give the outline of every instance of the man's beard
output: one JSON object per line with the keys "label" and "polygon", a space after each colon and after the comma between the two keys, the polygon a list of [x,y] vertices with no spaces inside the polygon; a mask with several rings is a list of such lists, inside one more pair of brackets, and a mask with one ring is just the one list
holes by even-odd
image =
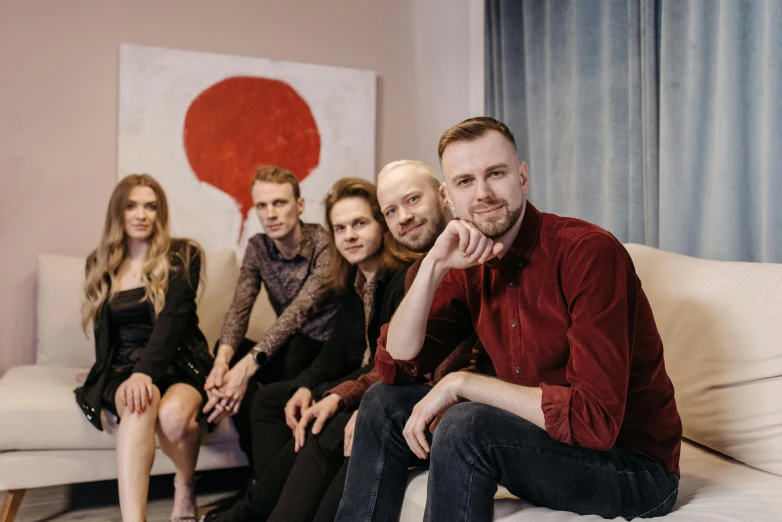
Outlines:
{"label": "man's beard", "polygon": [[[408,249],[416,253],[426,253],[431,249],[446,225],[446,218],[444,212],[440,212],[429,220],[423,220],[411,223],[400,231],[399,243]],[[404,232],[421,224],[421,228],[417,233],[410,237],[404,236]]]}
{"label": "man's beard", "polygon": [[[510,210],[507,201],[503,199],[499,199],[491,202],[478,204],[470,207],[469,212],[473,220],[472,222],[480,232],[490,239],[495,239],[504,235],[510,230],[522,214],[524,203],[520,204],[518,208]],[[496,206],[500,203],[505,210],[504,214],[498,217],[481,221],[475,219],[475,212]]]}

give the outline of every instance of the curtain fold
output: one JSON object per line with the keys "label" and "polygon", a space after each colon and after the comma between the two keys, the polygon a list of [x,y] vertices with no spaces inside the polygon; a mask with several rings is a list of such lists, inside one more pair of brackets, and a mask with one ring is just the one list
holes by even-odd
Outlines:
{"label": "curtain fold", "polygon": [[661,38],[660,165],[661,247],[667,250],[714,259],[782,262],[782,63],[782,3],[778,0],[719,1],[664,1]]}
{"label": "curtain fold", "polygon": [[543,210],[583,218],[606,228],[623,241],[638,242],[676,252],[707,258],[782,262],[782,134],[782,3],[778,0],[530,0],[516,1],[486,0],[486,113],[508,123],[516,136],[521,157],[528,162],[531,174],[531,200]]}

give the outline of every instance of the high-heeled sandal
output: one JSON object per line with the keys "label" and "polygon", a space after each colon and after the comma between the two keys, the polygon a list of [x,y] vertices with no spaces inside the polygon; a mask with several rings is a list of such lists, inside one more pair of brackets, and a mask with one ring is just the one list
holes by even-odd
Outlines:
{"label": "high-heeled sandal", "polygon": [[196,477],[191,483],[176,482],[178,481],[174,480],[174,488],[181,487],[191,487],[191,496],[192,504],[195,510],[195,514],[186,516],[172,517],[169,518],[169,522],[198,522],[197,503],[195,487]]}

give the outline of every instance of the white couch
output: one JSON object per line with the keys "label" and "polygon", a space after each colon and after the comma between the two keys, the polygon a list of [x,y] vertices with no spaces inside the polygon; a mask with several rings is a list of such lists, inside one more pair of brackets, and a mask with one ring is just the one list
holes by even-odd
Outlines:
{"label": "white couch", "polygon": [[[652,305],[665,344],[667,368],[676,388],[676,397],[688,440],[682,448],[680,497],[673,512],[665,518],[675,522],[703,521],[782,522],[782,343],[779,323],[782,319],[782,265],[716,262],[695,259],[636,245],[627,245]],[[38,308],[38,365],[13,368],[0,379],[0,491],[116,478],[116,467],[112,434],[99,433],[83,418],[71,396],[76,374],[86,369],[93,357],[93,347],[78,331],[78,296],[83,272],[82,259],[42,255],[39,261]],[[233,254],[215,254],[208,257],[206,290],[198,310],[206,336],[213,344],[230,301],[237,270]],[[198,469],[226,468],[245,464],[231,427],[224,425],[203,442]],[[512,498],[501,488],[496,505],[495,520],[558,522],[573,520],[603,520],[534,507]],[[412,474],[401,514],[401,521],[422,521],[426,492],[426,473]],[[275,317],[264,301],[254,310],[253,327],[256,338]],[[170,461],[158,451],[153,474],[173,473]]]}
{"label": "white couch", "polygon": [[[675,387],[677,402],[687,440],[682,449],[679,498],[673,512],[664,519],[674,522],[782,522],[782,265],[708,261],[669,253],[639,245],[627,245],[652,307],[664,342],[666,366]],[[605,519],[595,516],[587,517],[535,507],[518,500],[498,500],[494,520],[506,522],[534,522],[599,521]],[[422,521],[426,495],[426,472],[411,476],[401,517],[402,521]],[[497,496],[509,498],[502,487]]]}
{"label": "white couch", "polygon": [[[84,417],[74,400],[73,389],[78,386],[77,375],[87,371],[94,361],[94,343],[80,330],[80,308],[85,261],[81,258],[42,254],[38,259],[37,331],[36,364],[14,367],[0,377],[0,491],[14,492],[6,496],[4,509],[0,514],[0,522],[11,522],[26,489],[56,485],[112,479],[117,477],[114,434],[117,426],[113,415],[104,416],[105,432],[99,432]],[[205,281],[199,299],[198,314],[202,330],[211,346],[216,342],[225,314],[229,308],[238,274],[238,263],[232,251],[207,254]],[[237,434],[227,419],[210,434],[205,432],[196,469],[203,470],[246,466],[246,456],[239,450]],[[253,311],[248,337],[259,339],[276,317],[263,292]],[[174,469],[170,460],[158,449],[152,471],[153,475],[173,473]]]}

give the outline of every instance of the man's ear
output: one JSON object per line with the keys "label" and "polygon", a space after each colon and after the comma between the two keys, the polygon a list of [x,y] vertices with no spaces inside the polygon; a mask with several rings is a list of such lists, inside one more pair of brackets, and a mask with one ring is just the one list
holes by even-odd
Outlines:
{"label": "man's ear", "polygon": [[438,195],[442,204],[447,205],[449,205],[451,202],[449,198],[447,188],[445,183],[442,183],[439,188],[438,191]]}
{"label": "man's ear", "polygon": [[529,171],[526,162],[521,162],[520,169],[520,175],[522,183],[522,189],[524,194],[527,194],[529,190]]}
{"label": "man's ear", "polygon": [[297,199],[297,207],[298,215],[300,215],[304,212],[305,206],[305,200],[302,196]]}

